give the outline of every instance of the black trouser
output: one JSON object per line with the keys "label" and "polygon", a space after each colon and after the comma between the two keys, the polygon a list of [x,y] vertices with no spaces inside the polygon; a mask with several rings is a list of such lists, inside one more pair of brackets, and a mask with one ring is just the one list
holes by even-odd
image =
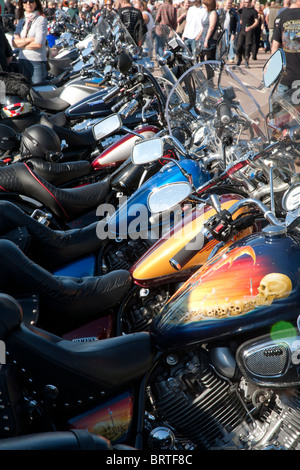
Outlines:
{"label": "black trouser", "polygon": [[[216,60],[216,49],[214,46],[214,48],[206,50],[200,54],[200,58],[201,62],[206,61]],[[209,80],[213,78],[214,77],[214,73],[212,68],[208,65],[207,67],[206,65],[207,75],[207,80]]]}
{"label": "black trouser", "polygon": [[251,30],[246,32],[244,31],[240,31],[237,42],[236,53],[236,54],[240,59],[244,55],[247,60],[249,59],[252,47],[253,39],[253,30]]}
{"label": "black trouser", "polygon": [[261,29],[262,28],[258,27],[254,29],[253,39],[252,52],[252,57],[255,58],[257,57],[258,50],[259,50],[261,39]]}

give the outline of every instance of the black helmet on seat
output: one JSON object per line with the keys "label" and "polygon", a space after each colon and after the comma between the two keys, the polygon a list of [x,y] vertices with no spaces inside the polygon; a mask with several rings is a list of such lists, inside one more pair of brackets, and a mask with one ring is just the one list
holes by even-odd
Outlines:
{"label": "black helmet on seat", "polygon": [[13,129],[8,126],[4,124],[0,124],[0,150],[5,152],[8,151],[17,150],[19,147],[19,140],[18,135]]}
{"label": "black helmet on seat", "polygon": [[20,151],[22,156],[42,158],[49,161],[54,161],[61,157],[61,143],[59,138],[55,131],[49,127],[41,124],[37,124],[32,126],[27,129],[21,134],[20,145]]}

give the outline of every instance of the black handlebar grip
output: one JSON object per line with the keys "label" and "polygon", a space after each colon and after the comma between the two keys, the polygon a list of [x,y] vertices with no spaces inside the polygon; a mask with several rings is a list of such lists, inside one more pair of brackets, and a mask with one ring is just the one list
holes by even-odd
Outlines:
{"label": "black handlebar grip", "polygon": [[113,99],[116,95],[117,96],[120,90],[119,86],[115,86],[112,90],[103,97],[103,102],[106,103]]}
{"label": "black handlebar grip", "polygon": [[297,128],[293,130],[292,140],[297,143],[300,142],[300,127]]}
{"label": "black handlebar grip", "polygon": [[194,256],[196,256],[206,243],[208,239],[200,232],[186,245],[178,252],[176,253],[174,257],[169,260],[170,265],[175,269],[179,270],[185,266]]}
{"label": "black handlebar grip", "polygon": [[219,118],[222,124],[225,125],[230,123],[232,118],[230,105],[229,104],[226,100],[222,100],[218,105],[218,112]]}

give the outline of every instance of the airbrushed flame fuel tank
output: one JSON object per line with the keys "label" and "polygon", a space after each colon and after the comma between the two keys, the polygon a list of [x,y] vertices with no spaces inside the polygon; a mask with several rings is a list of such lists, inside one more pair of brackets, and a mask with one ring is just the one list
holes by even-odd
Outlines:
{"label": "airbrushed flame fuel tank", "polygon": [[152,323],[151,330],[161,348],[170,348],[191,345],[201,342],[226,340],[237,335],[246,335],[254,330],[269,333],[280,322],[289,322],[295,325],[299,312],[300,291],[299,286],[300,247],[299,240],[286,233],[284,228],[268,226],[260,232],[253,234],[224,247],[201,268],[191,276],[173,296]]}

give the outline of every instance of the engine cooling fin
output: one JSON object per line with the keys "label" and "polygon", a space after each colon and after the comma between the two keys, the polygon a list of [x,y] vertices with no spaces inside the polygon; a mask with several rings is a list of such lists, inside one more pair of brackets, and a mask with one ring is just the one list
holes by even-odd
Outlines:
{"label": "engine cooling fin", "polygon": [[[231,440],[230,433],[240,425],[245,419],[247,412],[241,401],[235,388],[226,380],[219,376],[211,366],[197,363],[192,357],[191,362],[175,376],[163,379],[158,384],[157,393],[160,416],[178,431],[188,438],[200,448],[209,449],[220,447]],[[197,368],[199,372],[195,374]]]}

